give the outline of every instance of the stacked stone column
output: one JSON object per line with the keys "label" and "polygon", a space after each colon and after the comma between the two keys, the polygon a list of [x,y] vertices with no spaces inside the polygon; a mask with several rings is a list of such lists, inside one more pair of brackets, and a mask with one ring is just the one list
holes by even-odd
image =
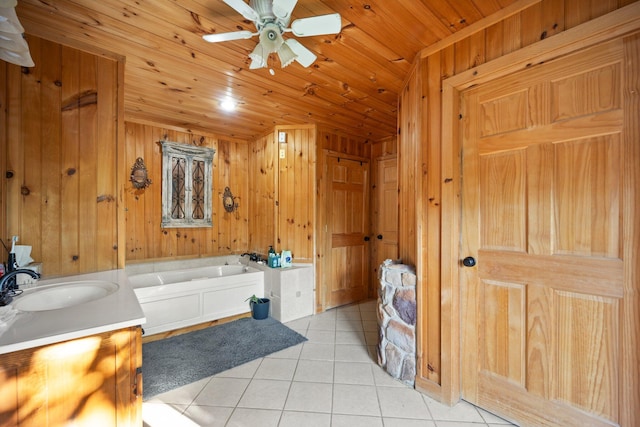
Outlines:
{"label": "stacked stone column", "polygon": [[379,273],[378,305],[377,316],[379,329],[378,362],[391,376],[413,387],[415,383],[416,363],[416,276],[414,267],[387,260],[380,266]]}

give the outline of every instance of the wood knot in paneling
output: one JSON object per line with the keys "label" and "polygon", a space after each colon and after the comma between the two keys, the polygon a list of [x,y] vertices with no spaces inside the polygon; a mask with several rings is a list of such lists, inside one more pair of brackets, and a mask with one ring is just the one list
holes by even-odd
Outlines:
{"label": "wood knot in paneling", "polygon": [[89,90],[76,95],[64,101],[62,107],[62,111],[67,111],[84,107],[90,105],[97,104],[98,93],[94,90]]}
{"label": "wood knot in paneling", "polygon": [[192,19],[197,25],[201,25],[200,16],[196,13],[192,11],[190,13]]}
{"label": "wood knot in paneling", "polygon": [[115,200],[114,196],[110,195],[99,195],[97,198],[97,203],[105,202],[112,202]]}

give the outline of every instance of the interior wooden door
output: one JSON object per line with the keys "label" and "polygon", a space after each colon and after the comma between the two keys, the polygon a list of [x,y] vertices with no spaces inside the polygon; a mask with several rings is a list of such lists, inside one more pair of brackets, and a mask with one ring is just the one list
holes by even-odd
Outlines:
{"label": "interior wooden door", "polygon": [[372,260],[373,264],[372,289],[377,289],[377,275],[379,267],[384,260],[389,259],[398,259],[398,181],[397,156],[376,159],[375,166],[376,170],[374,192],[375,194],[373,198],[375,204],[373,215],[373,221],[374,227],[373,232],[374,244],[374,248]]}
{"label": "interior wooden door", "polygon": [[632,122],[637,136],[638,108],[625,102],[625,84],[632,78],[625,52],[638,52],[638,42],[626,46],[620,39],[472,88],[461,95],[463,156],[462,177],[461,301],[462,317],[462,398],[526,425],[545,426],[617,425],[637,409],[627,407],[634,399],[622,394],[638,395],[638,378],[628,379],[623,367],[638,361],[637,337],[638,313],[637,295],[639,286],[634,276],[633,236],[637,236],[637,199],[633,196],[634,176],[638,175],[637,141],[625,134]]}
{"label": "interior wooden door", "polygon": [[330,241],[329,260],[324,266],[328,269],[324,273],[324,309],[328,309],[366,299],[369,280],[369,242],[364,239],[368,236],[369,193],[368,195],[369,165],[366,161],[327,155],[327,193],[326,220],[327,234]]}

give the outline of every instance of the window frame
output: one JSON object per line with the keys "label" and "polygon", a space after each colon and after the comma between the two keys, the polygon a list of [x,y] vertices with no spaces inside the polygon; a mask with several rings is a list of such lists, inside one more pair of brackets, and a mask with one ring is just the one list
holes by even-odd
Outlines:
{"label": "window frame", "polygon": [[[162,220],[161,227],[166,228],[185,228],[212,227],[212,215],[213,157],[216,149],[183,144],[164,140],[160,142],[162,149]],[[185,159],[184,218],[172,218],[172,212],[173,187],[172,161],[175,158]],[[204,200],[203,211],[204,217],[200,219],[193,219],[192,195],[193,185],[193,161],[204,161]]]}

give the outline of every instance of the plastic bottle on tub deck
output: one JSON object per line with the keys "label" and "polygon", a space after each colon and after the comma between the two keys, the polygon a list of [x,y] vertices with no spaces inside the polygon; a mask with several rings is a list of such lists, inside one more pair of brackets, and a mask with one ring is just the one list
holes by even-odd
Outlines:
{"label": "plastic bottle on tub deck", "polygon": [[287,250],[283,250],[281,254],[280,261],[280,265],[282,268],[291,267],[292,265],[292,256],[291,251]]}
{"label": "plastic bottle on tub deck", "polygon": [[267,265],[272,268],[276,267],[275,266],[276,261],[276,255],[275,250],[274,250],[272,245],[269,246],[268,255],[268,263]]}

